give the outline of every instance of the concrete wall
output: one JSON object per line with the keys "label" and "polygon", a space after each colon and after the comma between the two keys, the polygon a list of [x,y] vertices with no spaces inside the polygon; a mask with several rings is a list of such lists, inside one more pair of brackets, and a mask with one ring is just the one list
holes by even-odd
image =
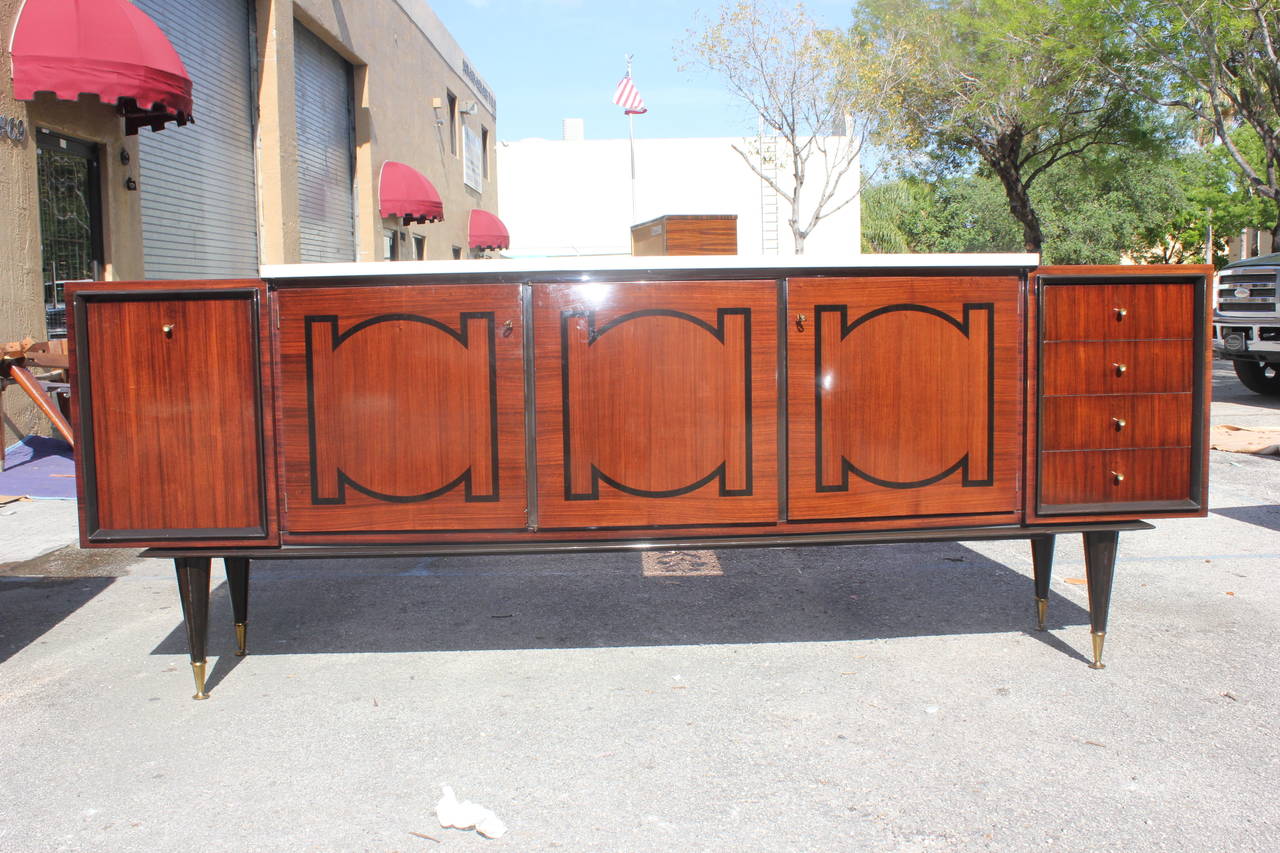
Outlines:
{"label": "concrete wall", "polygon": [[[499,143],[498,158],[503,177],[499,204],[512,241],[509,256],[630,254],[630,226],[664,215],[737,214],[739,255],[762,254],[762,181],[734,149],[735,145],[753,154],[752,141],[739,138],[705,138],[697,139],[636,139],[634,205],[629,140],[535,139]],[[806,242],[805,253],[830,255],[858,253],[860,244],[860,209],[855,201],[819,223]],[[790,205],[778,198],[778,255],[795,254],[788,218]],[[840,200],[851,197],[857,188],[857,164],[840,184]],[[819,179],[810,176],[801,199],[809,210]]]}

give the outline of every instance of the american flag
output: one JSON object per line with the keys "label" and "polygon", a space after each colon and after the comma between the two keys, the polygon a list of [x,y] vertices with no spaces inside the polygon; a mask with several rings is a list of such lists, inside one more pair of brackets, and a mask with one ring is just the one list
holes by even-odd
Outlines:
{"label": "american flag", "polygon": [[647,109],[642,98],[635,87],[629,73],[619,81],[613,97],[613,103],[624,108],[624,115],[635,115],[647,113]]}

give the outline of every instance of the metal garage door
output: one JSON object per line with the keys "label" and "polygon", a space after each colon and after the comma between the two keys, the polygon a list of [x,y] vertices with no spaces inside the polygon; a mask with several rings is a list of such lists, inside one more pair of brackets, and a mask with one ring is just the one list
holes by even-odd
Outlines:
{"label": "metal garage door", "polygon": [[140,158],[138,173],[141,196],[146,277],[151,278],[205,278],[257,276],[258,270],[258,228],[254,163],[251,3],[246,0],[135,0],[136,4],[156,21],[178,52],[192,80],[195,124],[154,133],[144,128],[139,134]]}
{"label": "metal garage door", "polygon": [[355,259],[353,178],[352,72],[349,64],[311,32],[295,23],[295,69],[300,245],[302,262],[350,261]]}

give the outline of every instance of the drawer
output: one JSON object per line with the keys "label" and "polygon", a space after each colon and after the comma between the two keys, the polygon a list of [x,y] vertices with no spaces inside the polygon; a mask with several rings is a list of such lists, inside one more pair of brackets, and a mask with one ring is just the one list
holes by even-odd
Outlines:
{"label": "drawer", "polygon": [[1043,397],[1040,426],[1040,448],[1045,451],[1172,447],[1190,446],[1192,430],[1192,396],[1188,393],[1176,394],[1059,396]]}
{"label": "drawer", "polygon": [[1042,347],[1041,383],[1040,394],[1047,395],[1175,393],[1191,391],[1193,386],[1193,343],[1189,341],[1090,341],[1045,343]]}
{"label": "drawer", "polygon": [[1044,340],[1128,340],[1189,339],[1194,336],[1195,285],[1188,283],[1132,283],[1122,284],[1044,285],[1042,326]]}
{"label": "drawer", "polygon": [[1191,474],[1191,448],[1144,449],[1042,452],[1039,482],[1040,511],[1096,511],[1110,508],[1125,509],[1113,505],[1132,504],[1164,504],[1170,506],[1192,505]]}

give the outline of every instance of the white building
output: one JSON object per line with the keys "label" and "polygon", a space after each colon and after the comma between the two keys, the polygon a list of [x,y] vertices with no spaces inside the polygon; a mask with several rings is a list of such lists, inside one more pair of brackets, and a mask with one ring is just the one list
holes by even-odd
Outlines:
{"label": "white building", "polygon": [[[530,139],[498,143],[497,157],[502,180],[499,192],[499,211],[511,234],[510,257],[631,254],[630,226],[666,215],[737,215],[739,255],[795,254],[789,219],[790,207],[742,159],[734,145],[757,156],[762,145],[782,152],[782,141],[756,138],[635,139],[635,182],[631,180],[630,147],[628,139],[584,140],[581,120],[568,119],[563,140]],[[850,200],[839,211],[821,221],[806,240],[805,255],[846,255],[860,252],[860,205],[853,198],[858,190],[859,170],[856,161],[839,183],[834,204]],[[823,181],[819,159],[813,158],[803,194],[807,213]]]}

